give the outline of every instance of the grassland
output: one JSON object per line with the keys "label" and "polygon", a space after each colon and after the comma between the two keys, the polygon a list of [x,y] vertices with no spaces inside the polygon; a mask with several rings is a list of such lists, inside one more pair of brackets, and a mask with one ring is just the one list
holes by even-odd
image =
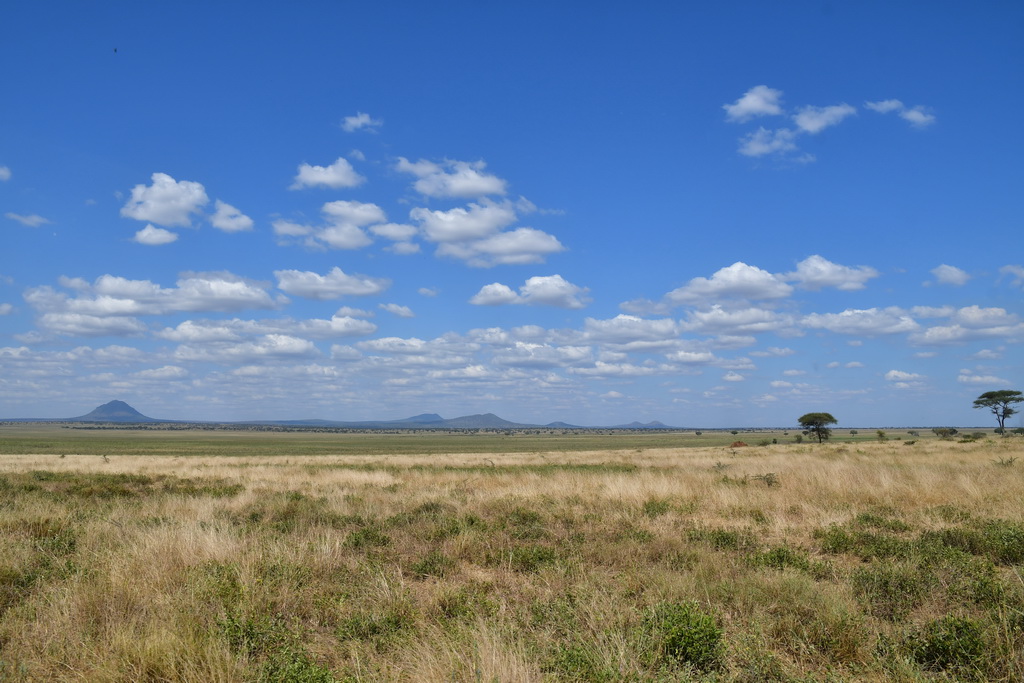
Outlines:
{"label": "grassland", "polygon": [[[86,431],[35,426],[0,428],[0,680],[169,681],[611,681],[1024,680],[1024,438],[989,438],[964,443],[925,436],[878,441],[872,431],[853,441],[797,445],[780,434],[561,434],[383,435],[291,433]],[[731,448],[734,439],[769,445]]]}

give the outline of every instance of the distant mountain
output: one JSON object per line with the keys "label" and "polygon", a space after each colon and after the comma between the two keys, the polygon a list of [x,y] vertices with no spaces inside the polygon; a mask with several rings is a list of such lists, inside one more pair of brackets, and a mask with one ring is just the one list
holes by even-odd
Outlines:
{"label": "distant mountain", "polygon": [[118,400],[113,400],[96,408],[89,413],[80,417],[68,418],[68,421],[99,422],[124,422],[128,423],[145,422],[161,422],[162,420],[151,418],[144,415],[125,402]]}
{"label": "distant mountain", "polygon": [[654,421],[646,423],[642,423],[635,421],[628,424],[621,425],[617,425],[611,428],[620,429],[673,429],[658,421]]}
{"label": "distant mountain", "polygon": [[[469,415],[450,419],[446,419],[435,413],[424,413],[403,419],[389,420],[342,421],[318,419],[284,420],[259,420],[232,422],[198,421],[229,425],[259,425],[304,428],[369,430],[422,429],[449,429],[460,430],[482,429],[489,430],[535,429],[674,429],[656,421],[645,423],[636,422],[610,427],[583,427],[558,421],[546,425],[519,423],[506,420],[492,413]],[[14,421],[50,421],[128,423],[162,423],[193,422],[168,419],[159,419],[146,416],[125,402],[118,400],[113,400],[82,416],[55,420],[46,418],[24,418]]]}

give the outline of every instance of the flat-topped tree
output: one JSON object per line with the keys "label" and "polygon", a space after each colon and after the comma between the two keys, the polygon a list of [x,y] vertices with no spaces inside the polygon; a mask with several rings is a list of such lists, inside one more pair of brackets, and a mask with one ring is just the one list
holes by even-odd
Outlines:
{"label": "flat-topped tree", "polygon": [[1005,419],[1019,412],[1010,406],[1017,403],[1024,402],[1024,394],[1020,391],[1012,390],[986,391],[974,401],[973,408],[988,408],[996,417],[1000,433],[1005,435]]}
{"label": "flat-topped tree", "polygon": [[837,424],[837,419],[833,417],[830,413],[820,412],[806,414],[800,417],[798,421],[802,428],[815,434],[820,443],[829,438],[831,430],[827,425]]}

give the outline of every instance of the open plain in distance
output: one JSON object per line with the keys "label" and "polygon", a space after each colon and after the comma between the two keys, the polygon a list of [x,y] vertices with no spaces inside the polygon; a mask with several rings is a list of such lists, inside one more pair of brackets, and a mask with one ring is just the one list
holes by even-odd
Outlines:
{"label": "open plain in distance", "polygon": [[378,434],[296,431],[89,429],[11,424],[0,426],[0,679],[119,681],[545,681],[1024,680],[1024,438],[981,433],[942,439],[928,432],[836,430],[831,441],[793,443],[798,432],[495,432]]}

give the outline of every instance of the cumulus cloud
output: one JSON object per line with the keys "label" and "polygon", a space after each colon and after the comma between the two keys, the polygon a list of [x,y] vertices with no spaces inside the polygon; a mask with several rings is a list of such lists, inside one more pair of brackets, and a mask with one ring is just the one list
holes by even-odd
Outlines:
{"label": "cumulus cloud", "polygon": [[764,350],[751,351],[749,355],[757,357],[784,357],[792,355],[796,353],[793,349],[786,347],[770,347]]}
{"label": "cumulus cloud", "polygon": [[396,166],[397,171],[411,174],[417,177],[413,187],[423,195],[440,198],[472,198],[495,194],[503,196],[506,192],[506,181],[492,174],[485,173],[486,164],[482,160],[474,162],[446,160],[439,164],[425,160],[412,162],[401,156]]}
{"label": "cumulus cloud", "polygon": [[38,326],[47,332],[67,336],[101,337],[106,336],[137,336],[143,334],[147,329],[145,325],[133,317],[116,317],[70,312],[56,312],[42,314],[37,320]]}
{"label": "cumulus cloud", "polygon": [[5,166],[0,166],[0,181],[8,181],[12,177],[12,173],[9,167]]}
{"label": "cumulus cloud", "polygon": [[939,284],[947,284],[957,286],[961,286],[965,284],[969,281],[971,276],[965,271],[957,267],[945,264],[941,264],[930,271]]}
{"label": "cumulus cloud", "polygon": [[779,153],[779,154],[797,150],[798,148],[795,141],[797,135],[795,131],[786,128],[771,130],[759,126],[759,129],[740,139],[738,151],[745,156],[756,157]]}
{"label": "cumulus cloud", "polygon": [[364,275],[348,275],[337,266],[324,275],[309,271],[287,270],[273,271],[278,281],[278,288],[292,295],[319,300],[337,299],[346,296],[364,296],[378,294],[387,289],[391,284],[388,279],[371,277]]}
{"label": "cumulus cloud", "polygon": [[1002,276],[1007,276],[1011,278],[1011,286],[1024,286],[1024,266],[1013,264],[1000,267],[999,272]]}
{"label": "cumulus cloud", "polygon": [[592,350],[586,346],[556,346],[545,343],[535,343],[516,341],[510,346],[495,352],[493,359],[494,363],[502,366],[526,368],[564,368],[592,362]]}
{"label": "cumulus cloud", "polygon": [[801,324],[814,329],[825,329],[834,333],[870,336],[894,334],[914,331],[919,329],[918,323],[899,307],[889,307],[884,309],[875,308],[865,309],[848,309],[838,313],[821,314],[813,313],[802,318]]}
{"label": "cumulus cloud", "polygon": [[450,257],[465,261],[468,265],[476,267],[491,267],[497,265],[523,265],[543,262],[548,255],[564,251],[565,247],[553,235],[528,227],[521,227],[514,230],[496,234],[481,240],[456,243],[443,243],[437,249],[437,255]]}
{"label": "cumulus cloud", "polygon": [[344,157],[340,157],[330,166],[317,166],[304,163],[300,165],[290,189],[294,190],[311,187],[326,187],[334,189],[355,187],[365,182],[365,177],[361,176]]}
{"label": "cumulus cloud", "polygon": [[71,297],[48,286],[31,288],[24,293],[25,300],[38,311],[57,314],[72,314],[103,317],[149,315],[159,315],[177,312],[217,311],[226,312],[250,309],[269,309],[278,307],[283,301],[270,298],[263,285],[226,272],[214,273],[185,273],[177,282],[177,287],[165,288],[148,280],[132,280],[107,274],[99,277],[92,285],[76,279],[64,279],[62,283],[77,290],[77,296]]}
{"label": "cumulus cloud", "polygon": [[37,214],[23,215],[11,212],[7,212],[4,217],[18,222],[25,226],[34,228],[42,225],[52,223],[49,220]]}
{"label": "cumulus cloud", "polygon": [[136,232],[133,241],[137,243],[149,246],[158,246],[172,243],[178,239],[178,235],[171,231],[155,227],[148,223],[146,227]]}
{"label": "cumulus cloud", "polygon": [[709,278],[698,277],[691,279],[689,283],[666,294],[666,301],[673,304],[691,304],[726,298],[757,300],[777,299],[789,296],[794,289],[777,276],[761,269],[741,262],[737,262],[729,266],[718,270]]}
{"label": "cumulus cloud", "polygon": [[418,207],[411,210],[410,217],[415,221],[419,222],[424,234],[428,240],[436,242],[455,242],[479,239],[489,236],[510,225],[516,220],[516,214],[512,206],[508,202],[496,203],[486,201],[480,204],[470,203],[467,208],[457,207],[447,211],[433,210]]}
{"label": "cumulus cloud", "polygon": [[8,315],[13,313],[14,309],[13,305],[9,303],[0,303],[0,315]]}
{"label": "cumulus cloud", "polygon": [[965,384],[974,385],[1005,386],[1009,384],[1008,380],[1004,378],[992,375],[977,374],[973,370],[967,369],[961,369],[957,377],[957,382]]}
{"label": "cumulus cloud", "polygon": [[602,320],[591,318],[585,319],[583,331],[587,341],[621,344],[626,344],[636,342],[660,342],[677,338],[679,331],[676,322],[670,318],[648,319],[632,315],[621,314],[611,319]]}
{"label": "cumulus cloud", "polygon": [[916,127],[922,128],[932,124],[936,121],[936,117],[929,111],[927,107],[920,105],[910,108],[906,107],[903,102],[897,99],[891,99],[879,101],[870,101],[863,103],[867,109],[884,114],[894,112],[903,119]]}
{"label": "cumulus cloud", "polygon": [[758,85],[749,90],[732,104],[721,105],[726,112],[726,120],[734,122],[742,123],[757,117],[773,115],[781,115],[783,111],[780,102],[782,95],[782,91],[773,89],[765,85]]}
{"label": "cumulus cloud", "polygon": [[902,382],[925,379],[923,375],[893,369],[887,372],[883,377],[888,381]]}
{"label": "cumulus cloud", "polygon": [[734,372],[729,372],[722,376],[723,381],[733,382],[739,382],[745,380],[744,376],[738,373]]}
{"label": "cumulus cloud", "polygon": [[504,284],[494,283],[485,286],[468,301],[473,305],[502,305],[506,304],[543,305],[571,309],[579,309],[585,307],[590,300],[587,296],[589,289],[572,284],[557,274],[550,276],[537,276],[529,278],[517,293]]}
{"label": "cumulus cloud", "polygon": [[415,316],[412,310],[407,306],[401,305],[394,303],[381,303],[378,307],[387,312],[402,318],[411,318]]}
{"label": "cumulus cloud", "polygon": [[240,363],[265,362],[276,360],[289,360],[297,358],[315,356],[319,354],[314,344],[308,340],[285,334],[267,334],[253,341],[238,343],[230,343],[210,344],[202,346],[184,345],[178,347],[174,353],[174,358],[180,361],[211,362],[233,365]]}
{"label": "cumulus cloud", "polygon": [[812,134],[816,134],[827,128],[838,124],[844,119],[856,113],[856,109],[850,105],[844,104],[823,107],[807,106],[799,108],[794,116],[793,120],[801,131]]}
{"label": "cumulus cloud", "polygon": [[208,198],[202,184],[192,181],[177,181],[166,173],[153,173],[151,177],[152,184],[148,186],[141,184],[135,186],[131,191],[131,196],[120,212],[122,216],[163,226],[191,226],[191,214],[200,212],[202,207],[208,203]]}
{"label": "cumulus cloud", "polygon": [[341,124],[341,128],[346,132],[353,132],[361,130],[375,130],[383,125],[383,119],[374,119],[369,114],[362,112],[358,112],[353,116],[348,116],[344,117]]}
{"label": "cumulus cloud", "polygon": [[215,203],[215,212],[210,219],[211,224],[216,228],[226,232],[238,232],[251,230],[253,226],[253,220],[249,217],[243,214],[236,208],[218,199]]}
{"label": "cumulus cloud", "polygon": [[795,321],[791,315],[781,313],[758,307],[729,310],[715,304],[708,309],[687,312],[686,320],[681,326],[682,330],[704,334],[724,334],[729,335],[774,332],[778,333],[790,330],[794,325]]}
{"label": "cumulus cloud", "polygon": [[879,276],[878,270],[867,266],[859,266],[853,267],[836,264],[819,255],[812,255],[797,264],[796,271],[782,275],[785,280],[797,282],[803,289],[816,290],[825,287],[834,287],[842,291],[854,291],[864,289],[866,281]]}
{"label": "cumulus cloud", "polygon": [[347,250],[358,249],[372,244],[373,240],[363,228],[367,225],[386,221],[386,213],[377,204],[345,200],[339,200],[325,203],[321,210],[326,223],[318,226],[305,225],[282,219],[276,220],[272,223],[275,234],[282,239],[279,243],[286,244],[292,237],[306,237],[304,243],[307,247],[320,248],[327,247]]}
{"label": "cumulus cloud", "polygon": [[997,307],[984,308],[974,305],[958,309],[950,315],[950,324],[931,327],[911,336],[910,341],[915,344],[931,345],[957,344],[966,342],[993,339],[1016,341],[1024,338],[1024,325],[1018,315],[1009,313],[1004,309]]}

